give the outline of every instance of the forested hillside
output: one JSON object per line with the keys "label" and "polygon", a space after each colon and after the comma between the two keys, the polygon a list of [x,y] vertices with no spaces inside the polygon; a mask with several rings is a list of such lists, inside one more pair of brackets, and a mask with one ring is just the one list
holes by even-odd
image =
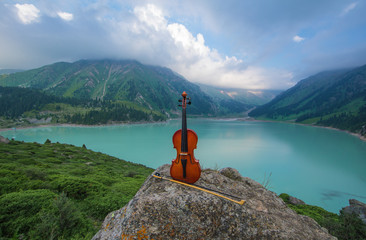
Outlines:
{"label": "forested hillside", "polygon": [[366,65],[353,69],[324,72],[300,81],[297,85],[281,94],[270,102],[253,110],[249,115],[259,119],[269,119],[285,121],[295,121],[301,123],[315,124],[334,127],[360,133],[366,135]]}
{"label": "forested hillside", "polygon": [[104,124],[116,122],[157,121],[165,120],[166,116],[162,113],[137,107],[127,103],[97,100],[59,97],[47,94],[39,90],[26,88],[8,87],[0,87],[0,127],[6,127],[25,126],[32,123],[49,121],[46,123],[64,123],[85,124],[89,125],[94,124]]}

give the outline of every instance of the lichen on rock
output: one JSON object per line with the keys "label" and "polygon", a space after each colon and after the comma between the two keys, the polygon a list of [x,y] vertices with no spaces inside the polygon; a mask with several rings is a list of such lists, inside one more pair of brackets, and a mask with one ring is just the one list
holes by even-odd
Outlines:
{"label": "lichen on rock", "polygon": [[[99,232],[94,236],[93,240],[112,239],[336,239],[309,217],[299,215],[287,207],[285,203],[274,193],[265,189],[262,185],[248,178],[243,177],[235,173],[234,180],[214,170],[206,170],[202,172],[201,177],[195,184],[212,189],[244,199],[245,203],[241,205],[202,191],[179,184],[155,178],[151,176],[147,178],[145,182],[131,201],[124,207],[109,214],[105,219]],[[169,165],[164,165],[155,170],[163,176],[169,177]],[[228,172],[226,169],[223,173]]]}

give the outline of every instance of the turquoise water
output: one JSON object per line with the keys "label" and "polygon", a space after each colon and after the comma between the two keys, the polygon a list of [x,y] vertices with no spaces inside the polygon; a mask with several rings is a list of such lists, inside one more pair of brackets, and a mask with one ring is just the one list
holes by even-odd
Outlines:
{"label": "turquoise water", "polygon": [[[206,119],[188,119],[188,127],[198,133],[198,144],[194,154],[204,168],[221,168],[229,166],[238,169],[243,176],[247,176],[261,183],[270,182],[267,188],[277,193],[285,192],[304,200],[307,204],[317,205],[336,213],[343,207],[348,205],[348,199],[354,198],[366,203],[366,143],[351,135],[339,131],[321,128],[291,124],[264,122],[212,120]],[[140,163],[153,168],[170,162],[176,155],[171,138],[175,131],[180,128],[180,121],[173,120],[167,123],[144,124],[92,127],[47,127],[16,130],[1,132],[3,136],[29,142],[38,142],[43,143],[47,138],[54,142],[66,143],[80,146],[85,144],[87,148],[133,162]]]}

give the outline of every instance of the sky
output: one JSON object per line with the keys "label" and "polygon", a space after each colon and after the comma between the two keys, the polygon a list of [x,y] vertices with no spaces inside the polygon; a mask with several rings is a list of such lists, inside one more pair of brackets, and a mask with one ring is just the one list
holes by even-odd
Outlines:
{"label": "sky", "polygon": [[231,87],[247,89],[288,89],[302,79],[322,71],[366,65],[366,0],[197,0],[43,0],[0,0],[0,69],[31,69],[61,61],[74,62],[83,59],[133,59],[145,64],[167,67],[193,82],[225,87]]}

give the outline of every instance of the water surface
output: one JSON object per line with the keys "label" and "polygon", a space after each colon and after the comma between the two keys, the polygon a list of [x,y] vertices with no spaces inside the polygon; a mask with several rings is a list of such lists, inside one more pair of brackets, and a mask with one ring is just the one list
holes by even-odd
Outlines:
{"label": "water surface", "polygon": [[[215,168],[232,167],[238,169],[243,176],[247,176],[261,183],[268,183],[267,188],[277,193],[285,192],[304,200],[307,204],[317,205],[336,213],[343,207],[348,205],[348,199],[354,198],[366,203],[366,142],[360,140],[356,137],[343,132],[329,129],[291,124],[267,122],[235,121],[200,119],[188,119],[188,126],[198,134],[198,144],[194,154],[204,168]],[[84,144],[90,149],[108,154],[126,160],[142,164],[154,168],[170,162],[176,155],[171,138],[175,131],[180,128],[180,121],[173,120],[166,123],[144,124],[93,127],[72,127],[58,126],[5,131],[0,135],[22,141],[44,143],[46,139],[56,142],[66,143],[80,146]]]}

